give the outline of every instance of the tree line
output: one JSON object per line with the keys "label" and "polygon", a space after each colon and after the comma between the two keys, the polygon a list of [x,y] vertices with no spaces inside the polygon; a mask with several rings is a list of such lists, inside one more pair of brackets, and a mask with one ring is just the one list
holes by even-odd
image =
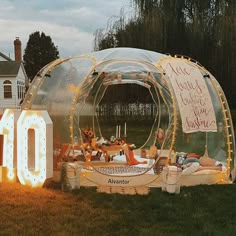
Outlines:
{"label": "tree line", "polygon": [[214,75],[221,85],[231,106],[236,107],[236,79],[234,78],[236,73],[235,65],[236,59],[236,0],[131,0],[133,10],[130,16],[121,11],[118,20],[113,21],[109,20],[107,30],[99,29],[95,32],[94,45],[94,51],[114,47],[132,47],[145,49],[164,53],[186,55],[198,61]]}

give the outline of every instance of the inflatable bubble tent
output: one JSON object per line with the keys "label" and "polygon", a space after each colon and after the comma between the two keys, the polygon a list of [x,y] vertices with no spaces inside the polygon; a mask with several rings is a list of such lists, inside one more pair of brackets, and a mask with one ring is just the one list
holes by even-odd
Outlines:
{"label": "inflatable bubble tent", "polygon": [[[175,152],[196,153],[202,156],[207,153],[210,157],[225,164],[227,168],[227,175],[229,176],[234,167],[235,151],[235,140],[231,115],[225,95],[214,76],[196,61],[184,56],[172,56],[145,50],[130,48],[113,48],[78,56],[55,60],[41,69],[35,77],[28,91],[22,104],[22,109],[47,110],[53,122],[54,138],[54,149],[61,149],[64,143],[82,145],[86,142],[85,131],[97,140],[103,139],[106,144],[110,145],[116,140],[135,145],[137,149],[144,149],[148,150],[154,145],[159,151],[166,150],[170,153]],[[158,137],[160,129],[164,134],[162,138]]]}

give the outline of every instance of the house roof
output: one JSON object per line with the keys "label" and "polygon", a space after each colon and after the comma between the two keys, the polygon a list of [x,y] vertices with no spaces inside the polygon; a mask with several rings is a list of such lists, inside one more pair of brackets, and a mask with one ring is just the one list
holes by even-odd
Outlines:
{"label": "house roof", "polygon": [[14,77],[18,75],[16,74],[18,74],[21,63],[22,62],[8,61],[0,61],[0,77],[6,76],[11,77],[11,76]]}
{"label": "house roof", "polygon": [[0,56],[4,58],[8,61],[12,61],[12,59],[11,59],[4,54],[0,52]]}

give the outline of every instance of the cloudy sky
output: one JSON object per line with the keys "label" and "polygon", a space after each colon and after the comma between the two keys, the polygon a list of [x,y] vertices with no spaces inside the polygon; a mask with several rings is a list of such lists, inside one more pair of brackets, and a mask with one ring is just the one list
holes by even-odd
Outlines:
{"label": "cloudy sky", "polygon": [[16,37],[19,37],[22,43],[23,53],[30,34],[36,31],[44,32],[47,35],[51,36],[54,43],[58,47],[61,57],[64,58],[92,51],[93,47],[94,32],[100,28],[106,28],[107,22],[111,17],[119,16],[121,8],[126,12],[130,11],[130,0],[47,0],[0,0],[0,51],[14,60],[13,47],[13,42]]}

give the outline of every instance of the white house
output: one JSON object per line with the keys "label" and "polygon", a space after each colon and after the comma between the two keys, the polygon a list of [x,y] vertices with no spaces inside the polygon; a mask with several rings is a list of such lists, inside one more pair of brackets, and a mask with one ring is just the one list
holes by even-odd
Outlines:
{"label": "white house", "polygon": [[24,97],[26,86],[28,83],[28,79],[22,62],[21,51],[21,43],[18,37],[14,42],[15,50],[15,61],[12,60],[8,57],[2,53],[0,51],[0,113],[6,108],[19,108],[21,102]]}

